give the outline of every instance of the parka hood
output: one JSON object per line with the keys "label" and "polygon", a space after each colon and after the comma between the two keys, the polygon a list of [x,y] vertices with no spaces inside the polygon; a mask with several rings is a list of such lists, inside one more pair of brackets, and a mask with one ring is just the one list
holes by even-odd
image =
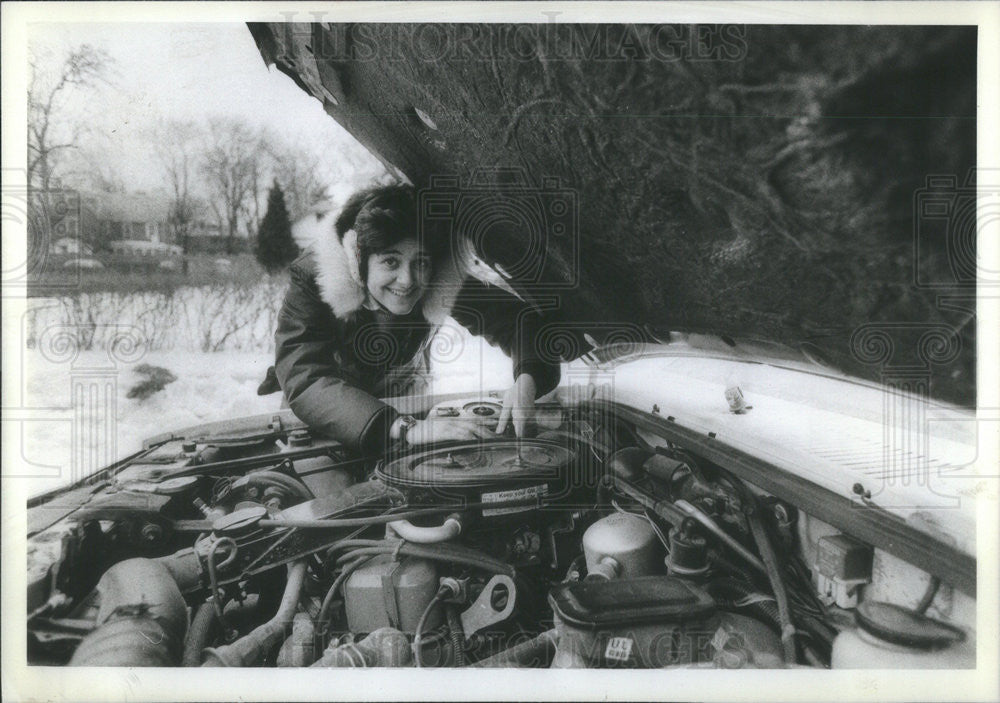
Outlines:
{"label": "parka hood", "polygon": [[[322,299],[331,309],[338,319],[345,320],[362,308],[366,299],[366,290],[359,273],[358,256],[353,230],[346,233],[342,240],[334,229],[336,210],[325,210],[313,213],[296,225],[296,238],[305,245],[306,250],[312,257],[316,272],[316,279]],[[431,282],[420,304],[423,316],[430,323],[436,325],[442,324],[450,313],[465,276],[460,272],[458,263],[451,257],[436,265]]]}

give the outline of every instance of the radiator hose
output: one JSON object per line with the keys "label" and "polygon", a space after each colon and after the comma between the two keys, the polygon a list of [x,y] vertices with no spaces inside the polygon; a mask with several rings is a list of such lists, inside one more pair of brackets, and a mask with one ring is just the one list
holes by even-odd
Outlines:
{"label": "radiator hose", "polygon": [[412,657],[409,639],[405,634],[395,628],[385,627],[374,631],[358,643],[348,643],[329,646],[320,659],[310,666],[317,668],[324,667],[400,667],[409,665]]}
{"label": "radiator hose", "polygon": [[251,666],[258,662],[273,648],[284,639],[286,630],[293,620],[301,593],[306,571],[306,563],[301,561],[289,566],[288,577],[284,593],[277,612],[272,619],[255,629],[247,635],[231,644],[216,648],[208,648],[203,652],[206,658],[202,666],[227,666],[232,667]]}
{"label": "radiator hose", "polygon": [[136,558],[117,563],[105,572],[95,589],[100,599],[96,629],[85,637],[69,662],[73,666],[178,666],[181,662],[182,648],[188,624],[186,604],[170,572],[162,563],[150,559]]}
{"label": "radiator hose", "polygon": [[558,637],[555,629],[543,632],[535,638],[521,643],[475,663],[473,667],[481,668],[540,667],[549,666],[554,658]]}

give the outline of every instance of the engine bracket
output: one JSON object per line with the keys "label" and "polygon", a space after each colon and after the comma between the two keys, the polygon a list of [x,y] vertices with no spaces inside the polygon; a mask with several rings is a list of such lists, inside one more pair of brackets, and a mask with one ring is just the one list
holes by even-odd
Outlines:
{"label": "engine bracket", "polygon": [[[474,603],[466,610],[460,616],[465,637],[469,637],[474,633],[491,625],[502,621],[509,617],[515,607],[516,591],[513,579],[505,575],[495,575],[486,585]],[[497,610],[493,604],[493,592],[500,586],[505,586],[507,593],[507,599],[503,609]]]}

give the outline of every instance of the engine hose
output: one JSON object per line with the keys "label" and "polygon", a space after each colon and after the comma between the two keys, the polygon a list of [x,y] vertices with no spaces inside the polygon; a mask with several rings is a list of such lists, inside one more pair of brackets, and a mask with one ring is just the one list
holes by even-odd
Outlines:
{"label": "engine hose", "polygon": [[685,500],[677,500],[673,504],[686,514],[697,521],[711,533],[742,558],[750,565],[762,573],[767,573],[767,566],[721,528],[713,519],[698,508]]}
{"label": "engine hose", "polygon": [[449,515],[441,526],[426,527],[413,525],[409,520],[397,520],[386,524],[390,529],[403,540],[414,543],[429,544],[449,541],[458,537],[462,530],[462,525],[457,515]]}
{"label": "engine hose", "polygon": [[932,603],[940,587],[940,579],[935,576],[931,576],[927,589],[922,598],[914,608],[915,611],[920,614],[925,614]]}
{"label": "engine hose", "polygon": [[772,587],[777,605],[785,663],[791,666],[797,662],[795,639],[795,629],[792,619],[786,586],[782,578],[777,558],[761,520],[758,507],[755,503],[750,503],[747,518],[753,536],[767,571],[768,577]]}
{"label": "engine hose", "polygon": [[338,558],[338,563],[348,561],[359,555],[396,554],[424,558],[437,561],[464,565],[490,572],[515,577],[515,570],[509,564],[471,549],[457,545],[447,544],[438,544],[418,545],[405,542],[393,541],[347,540],[343,545],[348,548],[358,546],[355,550]]}
{"label": "engine hose", "polygon": [[347,527],[360,527],[384,524],[398,520],[426,517],[483,507],[494,509],[509,507],[526,507],[539,508],[548,505],[536,498],[531,500],[524,499],[492,503],[480,502],[471,502],[460,505],[444,505],[427,508],[418,508],[394,513],[388,512],[377,515],[353,518],[340,518],[287,520],[266,518],[259,521],[258,526],[277,528],[294,527],[302,529],[335,529]]}
{"label": "engine hose", "polygon": [[446,616],[453,652],[453,665],[456,667],[462,667],[466,665],[465,654],[464,655],[465,643],[464,632],[457,608],[453,603],[446,606]]}
{"label": "engine hose", "polygon": [[284,638],[286,629],[293,619],[303,587],[306,571],[306,562],[301,561],[289,566],[287,582],[278,611],[272,619],[255,629],[247,635],[231,644],[216,648],[207,648],[204,652],[206,659],[202,666],[252,666]]}
{"label": "engine hose", "polygon": [[471,665],[476,668],[525,667],[547,667],[554,658],[558,637],[555,629],[544,632],[532,639],[502,651],[490,657],[481,660]]}
{"label": "engine hose", "polygon": [[184,646],[182,661],[182,666],[189,667],[197,667],[201,665],[202,653],[215,634],[219,632],[221,624],[217,616],[213,601],[205,601],[198,607],[192,620]]}
{"label": "engine hose", "polygon": [[448,592],[446,589],[439,589],[432,600],[428,604],[421,616],[416,626],[412,645],[415,664],[417,668],[422,668],[421,649],[422,645],[423,629],[429,615],[434,607],[438,605]]}

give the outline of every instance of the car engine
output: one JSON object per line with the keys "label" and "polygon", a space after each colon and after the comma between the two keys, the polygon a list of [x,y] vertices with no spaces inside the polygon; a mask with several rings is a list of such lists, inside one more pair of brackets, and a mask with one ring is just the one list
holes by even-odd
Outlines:
{"label": "car engine", "polygon": [[[873,547],[818,524],[797,508],[738,479],[725,469],[672,442],[658,443],[605,410],[585,405],[569,410],[554,403],[540,407],[529,439],[512,437],[407,450],[380,457],[360,457],[277,416],[269,426],[163,439],[72,490],[35,506],[30,516],[28,617],[29,663],[82,666],[472,667],[651,668],[835,667],[874,655],[885,666],[967,666],[974,653],[966,631],[927,612],[938,588],[913,606],[858,597],[873,579]],[[463,416],[494,424],[500,407],[493,397],[442,402],[428,411],[431,418]]]}

